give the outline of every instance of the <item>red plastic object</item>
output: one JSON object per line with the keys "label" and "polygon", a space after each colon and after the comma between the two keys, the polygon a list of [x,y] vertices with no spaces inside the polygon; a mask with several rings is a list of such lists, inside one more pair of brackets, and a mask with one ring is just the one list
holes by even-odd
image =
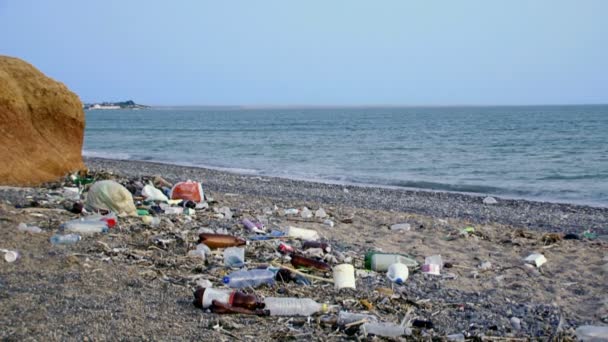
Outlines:
{"label": "red plastic object", "polygon": [[106,222],[106,223],[109,229],[115,226],[116,224],[116,219],[111,217],[109,218],[102,218],[101,220]]}
{"label": "red plastic object", "polygon": [[198,203],[202,202],[204,199],[204,194],[202,186],[199,182],[188,181],[186,182],[180,182],[174,185],[171,191],[171,199],[176,199],[189,200]]}

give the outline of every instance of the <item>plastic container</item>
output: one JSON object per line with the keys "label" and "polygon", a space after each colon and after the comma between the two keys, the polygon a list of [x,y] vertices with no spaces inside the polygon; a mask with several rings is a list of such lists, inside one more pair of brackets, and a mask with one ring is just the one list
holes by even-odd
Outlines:
{"label": "plastic container", "polygon": [[443,261],[441,255],[434,255],[425,258],[425,263],[421,268],[422,272],[429,274],[436,275],[440,275],[440,272],[443,267]]}
{"label": "plastic container", "polygon": [[383,272],[388,270],[389,266],[395,263],[401,263],[409,267],[417,267],[418,263],[412,258],[408,256],[400,254],[384,253],[372,252],[368,252],[365,256],[364,260],[365,268],[376,271],[381,271]]}
{"label": "plastic container", "polygon": [[228,267],[243,267],[245,264],[245,248],[231,247],[225,249],[223,254],[224,258],[224,265]]}
{"label": "plastic container", "polygon": [[375,316],[367,314],[357,313],[353,313],[344,311],[340,311],[338,315],[338,317],[337,324],[341,326],[355,322],[366,320],[366,322],[377,322],[377,318]]}
{"label": "plastic container", "polygon": [[349,264],[341,264],[334,267],[333,270],[334,286],[337,291],[344,288],[349,288],[356,289],[355,276],[354,269],[353,265]]}
{"label": "plastic container", "polygon": [[289,226],[286,230],[286,234],[288,237],[300,239],[307,241],[314,241],[319,239],[320,238],[317,232],[313,230]]}
{"label": "plastic container", "polygon": [[392,282],[396,283],[400,285],[404,283],[407,279],[409,275],[409,272],[407,266],[401,263],[395,263],[391,265],[390,264],[387,274],[388,279]]}
{"label": "plastic container", "polygon": [[241,222],[245,228],[252,232],[259,233],[263,233],[266,232],[262,229],[260,227],[249,220],[247,219],[243,219]]}
{"label": "plastic container", "polygon": [[309,298],[295,298],[287,297],[283,298],[275,297],[268,297],[264,299],[265,309],[269,311],[271,316],[310,316],[319,312],[326,313],[329,309],[328,304],[321,304]]}
{"label": "plastic container", "polygon": [[89,220],[82,219],[78,220],[74,220],[66,222],[62,225],[64,232],[69,232],[85,234],[107,233],[109,229],[107,222],[99,220]]}
{"label": "plastic container", "polygon": [[206,259],[206,255],[210,253],[211,253],[211,251],[208,246],[205,246],[207,245],[200,243],[202,244],[198,244],[195,250],[190,250],[187,255],[192,257],[196,257],[200,258],[204,261]]}
{"label": "plastic container", "polygon": [[43,230],[39,227],[35,226],[28,226],[28,225],[24,223],[20,223],[17,228],[18,230],[22,232],[33,233],[41,233],[42,231]]}
{"label": "plastic container", "polygon": [[608,341],[608,326],[594,326],[586,325],[584,326],[579,326],[575,331],[577,338],[584,342],[603,342]]}
{"label": "plastic container", "polygon": [[189,200],[198,203],[202,202],[204,199],[204,194],[202,186],[199,182],[189,180],[186,182],[180,182],[174,185],[170,193],[170,199],[176,199]]}
{"label": "plastic container", "polygon": [[77,234],[70,234],[62,235],[56,234],[51,237],[50,240],[51,243],[56,245],[59,244],[63,244],[65,245],[70,244],[74,244],[81,240],[81,236]]}
{"label": "plastic container", "polygon": [[377,336],[388,337],[393,337],[408,336],[412,334],[411,329],[405,327],[397,324],[385,322],[371,322],[369,323],[365,323],[360,327],[360,331],[366,334],[372,334]]}
{"label": "plastic container", "polygon": [[275,273],[267,269],[254,269],[252,270],[240,270],[232,273],[228,275],[223,278],[223,283],[227,285],[228,287],[233,288],[257,287],[263,284],[273,285],[275,278]]}

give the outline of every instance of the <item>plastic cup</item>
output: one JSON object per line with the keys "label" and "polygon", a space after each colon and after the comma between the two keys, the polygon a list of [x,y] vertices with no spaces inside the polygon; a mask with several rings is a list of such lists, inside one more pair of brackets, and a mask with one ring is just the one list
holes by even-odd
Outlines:
{"label": "plastic cup", "polygon": [[356,289],[354,269],[353,265],[349,264],[341,264],[333,267],[333,273],[335,289],[339,290],[343,288],[349,288]]}

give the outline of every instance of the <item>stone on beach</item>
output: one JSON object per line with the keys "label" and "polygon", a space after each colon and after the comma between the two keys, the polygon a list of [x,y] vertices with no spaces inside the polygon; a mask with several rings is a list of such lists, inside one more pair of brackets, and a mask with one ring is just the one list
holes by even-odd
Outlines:
{"label": "stone on beach", "polygon": [[59,179],[69,172],[85,169],[81,154],[83,143],[85,120],[84,112],[79,98],[64,85],[48,77],[31,65],[19,59],[0,55],[0,158],[3,162],[0,171],[0,184],[9,185],[35,185]]}

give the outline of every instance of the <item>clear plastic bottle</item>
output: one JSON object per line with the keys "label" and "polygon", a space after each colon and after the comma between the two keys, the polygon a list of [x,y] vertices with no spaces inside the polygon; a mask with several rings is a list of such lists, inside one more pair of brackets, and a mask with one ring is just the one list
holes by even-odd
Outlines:
{"label": "clear plastic bottle", "polygon": [[357,313],[348,312],[344,311],[340,311],[338,317],[338,322],[337,320],[338,325],[344,326],[344,325],[359,321],[366,320],[366,322],[377,322],[377,318],[374,316],[369,314]]}
{"label": "clear plastic bottle", "polygon": [[98,220],[85,220],[81,219],[79,220],[75,220],[69,221],[63,224],[64,231],[69,232],[88,234],[99,233],[107,233],[109,229],[108,228],[108,224],[106,221]]}
{"label": "clear plastic bottle", "polygon": [[583,326],[580,326],[576,329],[575,333],[578,339],[584,342],[595,342],[608,341],[608,326],[594,326],[587,325]]}
{"label": "clear plastic bottle", "polygon": [[39,227],[35,226],[28,226],[28,225],[24,223],[20,223],[18,226],[18,230],[22,232],[35,233],[41,233],[42,231],[43,230]]}
{"label": "clear plastic bottle", "polygon": [[77,234],[72,234],[62,235],[56,234],[50,238],[50,242],[53,244],[72,244],[76,243],[81,240],[81,236]]}
{"label": "clear plastic bottle", "polygon": [[408,336],[412,334],[411,329],[405,327],[397,324],[386,322],[372,322],[370,323],[365,323],[360,327],[360,331],[368,334],[372,334],[377,336],[388,337],[393,337]]}
{"label": "clear plastic bottle", "polygon": [[268,297],[264,299],[265,309],[269,311],[271,316],[309,316],[319,312],[327,312],[329,308],[327,304],[321,304],[309,298],[301,298],[285,297],[281,298],[277,297]]}
{"label": "clear plastic bottle", "polygon": [[231,288],[257,287],[263,284],[267,284],[270,285],[274,283],[275,278],[275,274],[273,271],[266,269],[254,269],[252,270],[240,270],[232,273],[224,277],[223,280],[224,284],[225,284]]}

